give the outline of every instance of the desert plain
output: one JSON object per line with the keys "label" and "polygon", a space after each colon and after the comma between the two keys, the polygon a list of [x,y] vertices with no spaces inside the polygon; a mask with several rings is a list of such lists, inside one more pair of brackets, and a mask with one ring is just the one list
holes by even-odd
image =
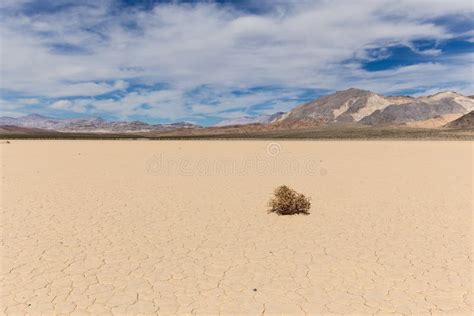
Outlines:
{"label": "desert plain", "polygon": [[[1,144],[1,313],[15,315],[155,314],[326,315],[339,314],[362,315],[471,315],[473,311],[473,142],[437,141],[190,141],[110,141],[12,140]],[[279,216],[265,212],[272,190],[283,183],[312,198],[311,215]]]}

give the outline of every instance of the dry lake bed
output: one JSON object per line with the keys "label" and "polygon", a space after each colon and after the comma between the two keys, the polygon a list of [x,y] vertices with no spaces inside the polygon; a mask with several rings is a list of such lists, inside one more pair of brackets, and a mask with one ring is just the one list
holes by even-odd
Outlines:
{"label": "dry lake bed", "polygon": [[[1,314],[8,314],[242,314],[246,315],[299,314],[360,314],[469,315],[473,313],[473,142],[426,141],[46,141],[14,140],[1,144]],[[284,184],[312,198],[311,215],[281,216],[266,213],[267,203],[274,188]]]}

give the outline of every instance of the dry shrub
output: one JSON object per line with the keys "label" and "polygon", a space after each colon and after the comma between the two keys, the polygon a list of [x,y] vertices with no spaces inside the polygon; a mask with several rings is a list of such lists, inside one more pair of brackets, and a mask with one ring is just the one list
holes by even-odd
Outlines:
{"label": "dry shrub", "polygon": [[269,205],[269,212],[274,212],[280,215],[290,215],[302,213],[303,214],[309,214],[309,210],[311,205],[310,199],[290,188],[284,185],[275,189],[274,193],[274,197],[270,200]]}

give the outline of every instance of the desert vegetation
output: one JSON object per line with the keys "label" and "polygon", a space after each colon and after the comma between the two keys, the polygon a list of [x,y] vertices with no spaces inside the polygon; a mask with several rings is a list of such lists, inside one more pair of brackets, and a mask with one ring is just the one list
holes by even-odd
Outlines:
{"label": "desert vegetation", "polygon": [[274,197],[270,200],[269,205],[270,209],[268,211],[271,213],[276,213],[279,215],[307,214],[308,214],[311,206],[310,200],[311,199],[299,193],[285,185],[275,188]]}

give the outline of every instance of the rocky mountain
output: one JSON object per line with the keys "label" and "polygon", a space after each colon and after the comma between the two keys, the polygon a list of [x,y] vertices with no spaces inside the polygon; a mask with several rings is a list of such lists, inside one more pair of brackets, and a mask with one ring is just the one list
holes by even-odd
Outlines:
{"label": "rocky mountain", "polygon": [[453,92],[445,92],[416,98],[407,96],[382,96],[366,90],[352,88],[347,90],[337,92],[298,106],[282,117],[277,123],[280,127],[299,127],[316,126],[330,124],[351,124],[358,123],[366,125],[414,125],[418,123],[422,126],[429,123],[431,127],[443,126],[447,122],[465,114],[474,109],[474,100]]}
{"label": "rocky mountain", "polygon": [[254,123],[267,124],[272,123],[280,119],[285,113],[283,112],[278,112],[271,115],[262,115],[255,117],[242,117],[224,120],[214,125],[215,127],[230,126],[237,125],[256,124]]}
{"label": "rocky mountain", "polygon": [[145,132],[156,131],[170,131],[180,129],[200,128],[199,126],[184,122],[168,124],[149,124],[139,121],[133,121],[129,122],[123,121],[108,121],[98,117],[74,118],[70,118],[64,119],[48,117],[36,114],[32,114],[25,116],[16,118],[8,117],[0,117],[0,125],[7,125],[28,128],[32,128],[65,132],[82,132],[119,133]]}
{"label": "rocky mountain", "polygon": [[474,99],[454,92],[443,92],[432,95],[419,97],[401,96],[385,96],[364,90],[352,88],[324,96],[296,107],[287,113],[279,112],[272,115],[265,115],[254,117],[247,117],[225,120],[212,127],[204,129],[199,126],[183,122],[168,124],[149,124],[139,121],[110,121],[95,117],[60,119],[33,114],[17,118],[7,117],[0,117],[0,125],[11,125],[27,128],[32,128],[65,132],[129,133],[149,133],[156,134],[183,130],[183,134],[209,133],[225,133],[229,131],[241,130],[246,133],[251,133],[255,131],[301,128],[309,128],[328,125],[337,127],[341,125],[384,126],[424,127],[431,128],[446,126],[450,127],[456,124],[460,126],[469,126],[470,115],[456,123],[452,122],[474,111]]}
{"label": "rocky mountain", "polygon": [[392,104],[398,104],[411,102],[413,98],[404,96],[400,97],[385,97],[366,90],[352,88],[350,89],[336,92],[336,93],[321,97],[313,101],[300,105],[292,110],[279,121],[279,125],[286,126],[311,125],[319,125],[331,123],[349,123],[358,122],[367,116]]}
{"label": "rocky mountain", "polygon": [[445,127],[452,128],[474,128],[474,111],[472,111],[467,114],[466,114],[451,122],[445,125]]}
{"label": "rocky mountain", "polygon": [[375,125],[399,125],[403,124],[408,125],[414,125],[423,127],[424,122],[433,122],[433,119],[439,119],[439,126],[426,126],[429,127],[436,127],[443,126],[448,121],[453,120],[473,110],[474,110],[474,100],[453,92],[443,92],[433,95],[420,97],[408,102],[400,104],[392,104],[365,117],[360,121],[362,124]]}

